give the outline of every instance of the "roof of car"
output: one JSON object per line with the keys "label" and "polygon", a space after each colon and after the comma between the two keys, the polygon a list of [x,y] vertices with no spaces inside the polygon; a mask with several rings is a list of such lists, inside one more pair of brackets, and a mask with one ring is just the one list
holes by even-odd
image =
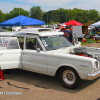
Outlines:
{"label": "roof of car", "polygon": [[17,33],[15,32],[9,32],[5,31],[7,32],[0,32],[0,37],[10,37],[15,34]]}
{"label": "roof of car", "polygon": [[8,36],[18,36],[16,37],[21,36],[31,36],[29,35],[34,36],[32,35],[39,36],[45,36],[58,35],[63,35],[64,33],[63,32],[59,32],[55,31],[51,28],[33,28],[29,29],[22,29],[21,31],[15,32],[0,32],[0,36],[2,37],[3,35],[3,37]]}
{"label": "roof of car", "polygon": [[23,29],[15,34],[13,35],[15,36],[28,35],[34,35],[45,36],[58,35],[63,35],[65,33],[61,32],[57,32],[55,31],[51,28],[32,28],[30,29]]}
{"label": "roof of car", "polygon": [[27,29],[21,29],[21,31],[25,31],[38,32],[44,32],[51,31],[55,31],[51,28],[29,28]]}

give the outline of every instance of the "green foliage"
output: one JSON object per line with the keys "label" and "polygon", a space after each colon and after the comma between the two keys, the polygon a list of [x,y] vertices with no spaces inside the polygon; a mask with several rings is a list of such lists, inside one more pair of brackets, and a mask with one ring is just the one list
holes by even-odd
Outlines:
{"label": "green foliage", "polygon": [[29,14],[29,12],[21,8],[15,8],[11,11],[10,12],[10,17],[12,18],[16,17],[20,15],[28,16]]}
{"label": "green foliage", "polygon": [[6,14],[2,14],[2,22],[10,19],[16,17],[20,15],[29,16],[29,12],[21,8],[14,8],[13,10]]}
{"label": "green foliage", "polygon": [[6,21],[7,20],[18,16],[21,15],[27,16],[33,18],[40,20],[46,21],[44,22],[46,23],[50,23],[51,21],[57,23],[62,23],[67,22],[71,20],[75,20],[80,22],[84,24],[85,23],[88,21],[92,21],[96,22],[100,20],[99,12],[94,9],[90,10],[92,9],[88,10],[84,10],[75,8],[73,9],[68,9],[60,8],[56,10],[51,10],[47,12],[43,12],[45,11],[41,10],[41,7],[39,6],[33,6],[32,9],[31,7],[29,12],[21,8],[14,8],[13,10],[6,14],[2,13],[1,9],[0,12],[0,22]]}
{"label": "green foliage", "polygon": [[33,18],[40,20],[43,20],[43,16],[44,12],[42,14],[42,11],[40,7],[38,6],[36,7],[32,7],[30,10],[30,17]]}
{"label": "green foliage", "polygon": [[1,10],[0,11],[0,22],[2,22],[3,18],[3,14]]}
{"label": "green foliage", "polygon": [[[56,22],[57,21],[58,23],[58,20],[60,24],[61,23],[67,22],[71,20],[75,20],[80,22],[84,24],[85,23],[88,21],[92,21],[96,22],[100,20],[100,17],[98,11],[94,10],[95,9],[91,10],[84,10],[75,8],[73,9],[67,9],[59,8],[59,9],[51,11],[46,12],[44,16],[45,16],[44,21],[50,23],[50,21]],[[53,19],[52,17],[53,15]]]}

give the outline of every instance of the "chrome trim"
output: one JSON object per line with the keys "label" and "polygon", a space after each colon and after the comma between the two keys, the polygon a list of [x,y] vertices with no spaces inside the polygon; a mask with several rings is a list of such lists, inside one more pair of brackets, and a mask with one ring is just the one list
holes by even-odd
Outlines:
{"label": "chrome trim", "polygon": [[88,74],[87,79],[88,80],[92,80],[98,78],[100,75],[100,70],[97,71],[92,74]]}

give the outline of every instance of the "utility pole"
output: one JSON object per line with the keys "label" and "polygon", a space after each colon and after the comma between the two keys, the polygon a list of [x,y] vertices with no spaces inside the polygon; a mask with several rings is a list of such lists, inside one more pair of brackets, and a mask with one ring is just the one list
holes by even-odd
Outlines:
{"label": "utility pole", "polygon": [[66,14],[66,23],[67,21],[67,15],[69,14]]}
{"label": "utility pole", "polygon": [[52,13],[51,15],[51,22],[52,20]]}
{"label": "utility pole", "polygon": [[48,13],[47,15],[47,24],[48,22]]}

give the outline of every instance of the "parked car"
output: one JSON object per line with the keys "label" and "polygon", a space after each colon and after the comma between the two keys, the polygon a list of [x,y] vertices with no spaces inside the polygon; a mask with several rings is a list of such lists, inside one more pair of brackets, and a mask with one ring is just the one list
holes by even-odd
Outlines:
{"label": "parked car", "polygon": [[1,28],[0,27],[0,32],[5,32],[5,30]]}
{"label": "parked car", "polygon": [[7,69],[17,68],[30,71],[48,75],[53,76],[57,76],[64,87],[72,89],[78,87],[81,81],[81,79],[86,80],[92,80],[100,76],[100,48],[86,47],[79,47],[81,46],[77,44],[80,42],[75,42],[74,46],[73,44],[71,44],[63,35],[65,34],[62,32],[58,32],[48,28],[34,28],[32,29],[24,29],[16,33],[10,35],[14,37],[10,37],[6,36],[8,35],[7,33],[3,34],[4,33],[0,34],[0,65],[2,70]]}

